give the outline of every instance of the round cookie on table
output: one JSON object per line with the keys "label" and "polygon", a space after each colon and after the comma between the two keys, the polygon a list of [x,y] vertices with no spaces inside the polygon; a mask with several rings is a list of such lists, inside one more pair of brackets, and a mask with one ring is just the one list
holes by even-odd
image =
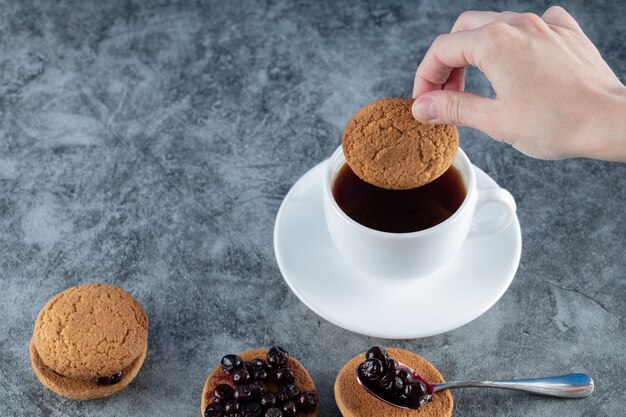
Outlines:
{"label": "round cookie on table", "polygon": [[357,111],[344,127],[342,138],[342,145],[347,163],[357,176],[367,182],[380,188],[400,190],[416,188],[434,180],[443,174],[450,166],[454,160],[459,146],[459,137],[457,127],[450,125],[436,125],[422,124],[413,118],[411,110],[413,100],[408,98],[383,98],[367,105]]}
{"label": "round cookie on table", "polygon": [[[398,366],[398,362],[402,363],[413,369],[423,380],[432,383],[443,383],[444,379],[435,367],[420,356],[402,349],[373,347],[365,354],[358,355],[351,359],[341,370],[336,379],[334,389],[335,399],[343,417],[451,417],[454,403],[449,390],[440,391],[432,394],[421,380],[414,379],[409,375],[403,375],[402,370]],[[420,407],[416,409],[399,408],[389,404],[377,398],[360,385],[356,378],[358,369],[363,363],[363,369],[359,372],[381,372],[385,374],[393,373],[393,378],[389,381],[395,384],[395,378],[399,377],[401,386],[409,379],[413,389],[397,392],[398,386],[388,386],[380,389],[391,391],[390,400],[395,403],[401,403],[409,407]],[[377,357],[384,364],[382,370],[365,367],[367,360]],[[385,385],[384,381],[380,381],[381,388]],[[385,398],[384,392],[379,393]]]}
{"label": "round cookie on table", "polygon": [[236,416],[245,417],[316,417],[319,411],[319,400],[314,383],[304,366],[294,359],[281,347],[275,346],[270,349],[257,349],[226,355],[221,359],[220,363],[210,374],[205,382],[201,402],[201,414],[206,417]]}
{"label": "round cookie on table", "polygon": [[42,309],[36,319],[30,346],[31,363],[35,374],[42,384],[59,395],[72,399],[88,400],[112,395],[127,386],[139,372],[147,353],[148,318],[141,304],[131,295],[122,289],[113,285],[90,283],[69,288],[53,297]]}

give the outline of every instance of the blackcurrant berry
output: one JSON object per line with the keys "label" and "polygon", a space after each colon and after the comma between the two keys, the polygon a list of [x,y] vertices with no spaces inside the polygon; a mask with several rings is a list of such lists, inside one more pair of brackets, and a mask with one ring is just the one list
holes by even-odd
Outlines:
{"label": "blackcurrant berry", "polygon": [[303,392],[297,399],[297,409],[305,411],[311,411],[315,409],[318,403],[318,399],[315,392]]}
{"label": "blackcurrant berry", "polygon": [[280,401],[284,403],[292,400],[296,398],[300,394],[300,390],[293,384],[286,385],[280,386],[276,397]]}
{"label": "blackcurrant berry", "polygon": [[271,407],[273,408],[270,408],[265,412],[264,417],[282,417],[283,415],[281,411],[277,408]]}
{"label": "blackcurrant berry", "polygon": [[387,351],[383,348],[379,346],[375,346],[371,348],[366,352],[366,359],[377,359],[383,362],[385,362],[389,357]]}
{"label": "blackcurrant berry", "polygon": [[235,400],[230,400],[225,403],[223,410],[224,408],[224,413],[227,415],[231,415],[235,413],[239,412],[241,407],[239,402]]}
{"label": "blackcurrant berry", "polygon": [[289,401],[284,403],[282,407],[282,411],[283,415],[287,417],[291,417],[295,416],[297,412],[296,406],[293,401]]}
{"label": "blackcurrant berry", "polygon": [[267,361],[268,365],[276,369],[286,367],[289,357],[288,352],[284,348],[277,346],[273,346],[268,352],[267,357]]}
{"label": "blackcurrant berry", "polygon": [[252,379],[250,374],[248,370],[244,368],[242,368],[235,370],[232,374],[232,380],[235,385],[243,385],[249,383]]}
{"label": "blackcurrant berry", "polygon": [[206,408],[204,414],[205,417],[221,417],[223,414],[223,409],[221,405],[217,403],[210,403]]}
{"label": "blackcurrant berry", "polygon": [[379,380],[383,375],[383,365],[381,361],[377,359],[368,359],[359,365],[358,372],[360,378],[370,381]]}
{"label": "blackcurrant berry", "polygon": [[218,403],[223,404],[232,398],[234,390],[230,385],[224,384],[220,384],[215,387],[213,392],[213,396]]}
{"label": "blackcurrant berry", "polygon": [[241,413],[243,417],[260,417],[262,412],[262,408],[261,407],[258,403],[254,402],[250,402],[250,403],[243,404],[241,408]]}
{"label": "blackcurrant berry", "polygon": [[231,374],[234,370],[240,368],[242,365],[242,361],[239,356],[232,354],[228,354],[230,355],[226,355],[222,358],[220,363],[222,368],[227,374]]}
{"label": "blackcurrant berry", "polygon": [[239,401],[240,402],[246,402],[250,400],[252,396],[252,392],[249,386],[247,385],[242,385],[235,388],[233,396],[235,400]]}
{"label": "blackcurrant berry", "polygon": [[260,403],[263,407],[268,409],[273,407],[277,404],[276,398],[273,394],[269,393],[266,393],[261,396]]}
{"label": "blackcurrant berry", "polygon": [[295,376],[292,370],[288,368],[279,368],[276,372],[276,378],[279,384],[284,385],[290,384],[294,383],[295,379]]}
{"label": "blackcurrant berry", "polygon": [[262,381],[256,380],[249,384],[249,386],[252,392],[252,395],[256,398],[261,398],[262,395],[268,392],[268,387],[266,383]]}

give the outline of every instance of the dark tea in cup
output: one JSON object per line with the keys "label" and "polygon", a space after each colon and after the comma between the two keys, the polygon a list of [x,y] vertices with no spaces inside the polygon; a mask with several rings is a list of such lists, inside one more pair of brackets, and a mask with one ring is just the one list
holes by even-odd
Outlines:
{"label": "dark tea in cup", "polygon": [[351,218],[358,223],[366,227],[384,232],[401,233],[406,233],[424,230],[434,226],[444,221],[453,215],[459,208],[465,199],[467,192],[466,186],[459,170],[452,165],[445,173],[433,181],[423,186],[407,190],[390,190],[377,187],[362,180],[352,171],[348,164],[344,163],[336,175],[332,187],[332,194],[339,207]]}

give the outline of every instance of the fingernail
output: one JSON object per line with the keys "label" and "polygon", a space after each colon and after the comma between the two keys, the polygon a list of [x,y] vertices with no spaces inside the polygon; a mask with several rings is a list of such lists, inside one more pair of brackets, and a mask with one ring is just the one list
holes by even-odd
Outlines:
{"label": "fingernail", "polygon": [[437,118],[437,111],[436,104],[434,99],[430,97],[424,97],[420,98],[414,102],[412,107],[412,111],[414,118],[420,121],[428,121],[433,120]]}

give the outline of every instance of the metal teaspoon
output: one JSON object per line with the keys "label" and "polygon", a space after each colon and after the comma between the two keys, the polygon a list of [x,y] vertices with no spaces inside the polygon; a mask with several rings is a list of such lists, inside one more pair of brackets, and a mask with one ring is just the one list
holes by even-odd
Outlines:
{"label": "metal teaspoon", "polygon": [[[497,388],[527,392],[541,395],[565,398],[582,398],[591,394],[594,390],[594,384],[593,380],[589,375],[581,373],[539,378],[510,380],[481,381],[477,380],[463,381],[455,381],[438,384],[432,384],[425,380],[411,368],[401,362],[399,367],[409,370],[412,374],[425,383],[430,396],[436,392],[443,390],[450,389],[473,387],[488,388]],[[394,403],[389,400],[382,397],[359,378],[358,369],[356,377],[359,384],[371,394],[382,401],[396,407],[407,409],[418,409],[423,403],[411,408],[404,405]]]}

